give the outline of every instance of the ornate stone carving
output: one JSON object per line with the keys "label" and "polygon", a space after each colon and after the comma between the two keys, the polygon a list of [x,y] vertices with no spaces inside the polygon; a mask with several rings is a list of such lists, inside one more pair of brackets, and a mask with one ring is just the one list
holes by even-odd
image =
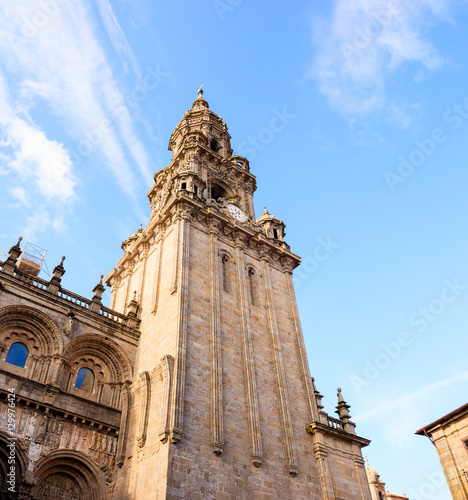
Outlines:
{"label": "ornate stone carving", "polygon": [[39,344],[40,348],[41,354],[48,356],[55,354],[61,354],[63,351],[63,343],[62,336],[58,328],[52,320],[47,315],[42,312],[27,306],[21,305],[13,305],[0,308],[0,338],[4,338],[7,332],[20,328],[31,333]]}

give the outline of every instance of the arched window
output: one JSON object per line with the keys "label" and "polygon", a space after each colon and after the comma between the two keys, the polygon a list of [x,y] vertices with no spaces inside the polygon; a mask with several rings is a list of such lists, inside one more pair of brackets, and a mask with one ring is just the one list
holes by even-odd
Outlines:
{"label": "arched window", "polygon": [[379,500],[384,500],[382,492],[379,492]]}
{"label": "arched window", "polygon": [[6,360],[6,362],[17,366],[23,368],[25,364],[28,354],[28,350],[24,344],[18,343],[13,343],[10,347]]}
{"label": "arched window", "polygon": [[220,198],[224,198],[225,200],[228,196],[226,190],[218,184],[212,183],[211,186],[211,198],[217,201]]}
{"label": "arched window", "polygon": [[89,392],[93,392],[94,380],[95,380],[94,373],[88,368],[81,368],[78,373],[76,378],[75,387],[84,391]]}
{"label": "arched window", "polygon": [[220,146],[218,142],[217,141],[213,139],[210,143],[210,149],[214,151],[214,152],[218,152],[220,150]]}

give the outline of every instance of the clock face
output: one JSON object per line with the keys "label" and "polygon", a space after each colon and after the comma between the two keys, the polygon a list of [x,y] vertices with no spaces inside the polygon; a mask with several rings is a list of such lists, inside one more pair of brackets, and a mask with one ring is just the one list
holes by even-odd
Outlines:
{"label": "clock face", "polygon": [[243,210],[238,207],[237,206],[232,204],[228,204],[226,208],[229,215],[239,222],[244,223],[247,221],[247,217]]}

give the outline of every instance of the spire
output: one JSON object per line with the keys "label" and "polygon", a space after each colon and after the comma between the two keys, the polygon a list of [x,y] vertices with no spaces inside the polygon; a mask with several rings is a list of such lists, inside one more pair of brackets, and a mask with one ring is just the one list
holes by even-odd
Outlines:
{"label": "spire", "polygon": [[336,413],[338,414],[341,420],[345,419],[349,419],[351,417],[348,410],[349,410],[350,406],[346,404],[342,395],[341,388],[337,388],[338,392],[337,394],[338,398],[338,404]]}
{"label": "spire", "polygon": [[57,294],[61,286],[61,280],[66,271],[65,270],[63,264],[66,257],[63,256],[60,263],[55,267],[53,271],[53,275],[47,288],[50,293]]}
{"label": "spire", "polygon": [[337,388],[338,392],[337,394],[338,398],[338,404],[336,408],[336,412],[339,416],[340,420],[343,422],[345,431],[355,435],[355,424],[350,420],[351,418],[349,411],[350,406],[346,403],[342,395],[341,388]]}
{"label": "spire", "polygon": [[324,407],[321,401],[323,397],[316,388],[315,381],[314,377],[312,377],[312,382],[315,398],[318,410],[319,411],[321,411]]}
{"label": "spire", "polygon": [[17,244],[10,248],[9,252],[9,256],[3,265],[2,271],[8,274],[13,275],[16,268],[17,260],[21,253],[20,244],[23,238],[20,236]]}
{"label": "spire", "polygon": [[139,307],[139,303],[137,299],[137,292],[135,289],[132,300],[128,303],[127,308],[127,325],[133,328],[137,327],[137,326],[139,322],[137,315]]}
{"label": "spire", "polygon": [[101,274],[99,283],[94,287],[92,291],[93,291],[94,295],[91,301],[90,310],[92,310],[96,312],[99,312],[101,308],[102,303],[101,298],[102,300],[102,295],[105,290],[105,288],[103,285],[103,274],[102,276]]}
{"label": "spire", "polygon": [[209,108],[209,105],[207,101],[203,98],[203,94],[204,92],[202,88],[202,84],[201,84],[197,92],[198,93],[198,97],[194,102],[192,106],[192,109],[196,109],[202,107]]}

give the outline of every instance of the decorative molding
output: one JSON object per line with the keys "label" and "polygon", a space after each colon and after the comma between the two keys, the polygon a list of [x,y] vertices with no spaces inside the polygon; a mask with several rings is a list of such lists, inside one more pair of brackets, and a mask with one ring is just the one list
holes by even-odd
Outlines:
{"label": "decorative molding", "polygon": [[128,383],[124,383],[121,388],[121,396],[122,408],[120,428],[117,450],[116,457],[116,463],[118,467],[122,467],[125,459],[125,452],[128,433],[129,413],[131,405],[131,396]]}
{"label": "decorative molding", "polygon": [[248,411],[251,446],[251,459],[254,466],[259,467],[263,461],[263,457],[259,416],[257,386],[256,381],[251,332],[250,318],[245,279],[245,265],[243,261],[243,243],[237,238],[236,243],[237,274],[239,297],[239,304],[243,333],[244,359],[245,382]]}
{"label": "decorative molding", "polygon": [[161,406],[161,412],[159,436],[160,440],[164,443],[167,442],[170,432],[170,415],[171,393],[173,374],[174,359],[171,355],[166,355],[161,359],[162,367],[162,374],[163,390]]}
{"label": "decorative molding", "polygon": [[177,292],[178,288],[178,275],[181,258],[180,251],[181,229],[181,225],[184,223],[181,218],[176,218],[175,222],[176,226],[176,235],[175,233],[176,241],[176,246],[174,254],[173,265],[173,276],[171,285],[170,290],[170,294],[172,295]]}
{"label": "decorative molding", "polygon": [[176,337],[177,353],[175,361],[175,376],[174,391],[172,397],[173,402],[172,407],[171,436],[171,441],[176,443],[181,439],[182,435],[184,408],[185,380],[186,362],[186,347],[188,304],[188,293],[189,281],[188,277],[190,264],[190,223],[188,217],[182,216],[178,222],[179,226],[178,243],[180,247],[180,263],[178,267],[178,273],[180,277],[180,287],[178,299],[178,314],[176,330]]}
{"label": "decorative molding", "polygon": [[224,444],[223,403],[222,376],[223,372],[221,346],[220,323],[220,297],[219,282],[220,278],[219,269],[218,246],[216,233],[218,228],[212,226],[210,229],[210,290],[211,294],[210,298],[211,328],[211,402],[212,406],[211,410],[212,440],[213,451],[217,456],[223,452]]}
{"label": "decorative molding", "polygon": [[362,500],[372,500],[367,475],[365,469],[365,463],[362,457],[355,455],[353,460],[359,482],[360,491]]}
{"label": "decorative molding", "polygon": [[281,343],[275,309],[272,299],[272,285],[270,271],[267,258],[265,257],[262,262],[262,268],[264,287],[264,292],[266,300],[268,319],[268,324],[270,332],[272,349],[272,353],[274,361],[274,368],[276,379],[281,418],[283,427],[283,433],[287,452],[288,462],[288,470],[291,476],[298,474],[298,467],[294,442],[293,429],[287,391],[286,379],[284,371]]}
{"label": "decorative molding", "polygon": [[322,496],[323,500],[335,500],[335,495],[328,462],[328,454],[323,444],[316,442],[314,445],[314,450],[319,469],[319,473],[322,492]]}
{"label": "decorative molding", "polygon": [[69,363],[74,359],[87,355],[91,355],[104,360],[114,378],[113,383],[123,382],[132,378],[132,365],[126,353],[121,346],[114,341],[97,334],[90,333],[88,334],[83,334],[73,339],[67,346],[63,355],[64,360]]}
{"label": "decorative molding", "polygon": [[149,416],[149,412],[151,399],[151,382],[149,373],[146,371],[140,373],[139,380],[140,378],[140,398],[141,402],[139,424],[139,431],[137,439],[139,447],[141,448],[145,446],[147,435],[147,429]]}
{"label": "decorative molding", "polygon": [[164,246],[164,238],[160,237],[158,247],[158,253],[156,257],[155,275],[153,282],[157,284],[154,287],[154,297],[152,313],[154,316],[157,312],[159,303],[160,289],[161,283],[162,265]]}
{"label": "decorative molding", "polygon": [[0,334],[6,331],[11,331],[17,329],[21,325],[22,328],[30,332],[34,332],[36,338],[39,343],[42,354],[48,356],[55,354],[62,354],[63,350],[63,342],[62,335],[58,327],[48,315],[34,308],[22,305],[11,305],[0,308]]}

